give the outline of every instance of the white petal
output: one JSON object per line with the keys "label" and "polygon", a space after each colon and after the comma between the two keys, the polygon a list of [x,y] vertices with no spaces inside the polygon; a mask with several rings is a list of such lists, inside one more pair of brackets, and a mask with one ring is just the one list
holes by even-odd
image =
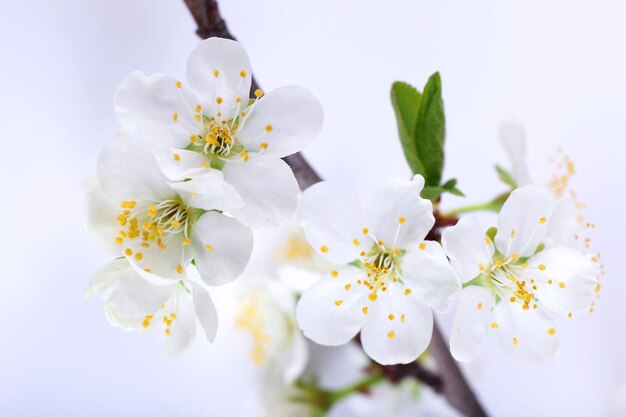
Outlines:
{"label": "white petal", "polygon": [[355,195],[348,191],[327,182],[321,182],[310,187],[301,196],[297,213],[297,217],[305,231],[307,239],[313,248],[324,257],[339,263],[349,263],[359,258],[359,253],[370,249],[373,243],[369,237],[363,235],[362,230],[366,226],[362,209],[360,203]]}
{"label": "white petal", "polygon": [[170,327],[170,335],[165,337],[162,346],[167,353],[172,357],[178,356],[181,353],[190,345],[194,338],[196,333],[196,317],[193,305],[193,299],[191,294],[181,285],[177,285],[176,295],[174,300],[174,304],[171,308],[175,313],[177,317],[172,323]]}
{"label": "white petal", "polygon": [[532,255],[536,250],[538,245],[544,241],[549,226],[548,221],[553,210],[554,200],[550,193],[543,187],[529,185],[513,191],[503,206],[498,219],[498,231],[495,238],[496,248],[508,257],[514,254],[524,257]]}
{"label": "white petal", "polygon": [[[167,246],[163,249],[153,243],[149,248],[142,247],[142,239],[127,240],[123,245],[124,255],[129,262],[139,273],[143,278],[148,280],[155,285],[166,285],[172,283],[167,280],[182,280],[186,275],[185,268],[190,261],[188,252],[183,244],[184,235],[181,233],[168,236],[163,242]],[[131,250],[126,254],[127,248]]]}
{"label": "white petal", "polygon": [[135,200],[162,201],[171,197],[175,194],[167,184],[166,179],[162,173],[152,152],[137,136],[139,132],[134,128],[125,128],[120,130],[117,136],[103,148],[98,158],[97,167],[98,180],[101,190],[109,197],[120,201],[125,200]]}
{"label": "white petal", "polygon": [[182,198],[185,203],[190,207],[203,209],[208,211],[213,210],[225,211],[230,213],[241,208],[244,203],[236,189],[225,181],[221,172],[217,170],[211,169],[199,175],[188,181],[172,183],[170,185]]}
{"label": "white petal", "polygon": [[570,198],[562,198],[556,202],[550,221],[549,228],[547,234],[546,247],[565,246],[575,246],[576,240],[576,236],[580,234],[583,228],[579,220],[579,211],[577,210],[575,201]]}
{"label": "white petal", "polygon": [[193,225],[191,238],[196,266],[203,281],[209,285],[221,285],[233,281],[243,272],[251,255],[253,244],[253,236],[251,230],[234,219],[216,212],[207,212]]}
{"label": "white petal", "polygon": [[307,365],[309,356],[307,342],[300,332],[297,329],[292,336],[292,344],[289,351],[289,356],[283,372],[283,376],[285,384],[291,384],[299,378]]}
{"label": "white petal", "polygon": [[337,346],[329,347],[310,342],[309,345],[310,354],[309,363],[303,377],[309,379],[314,379],[318,381],[321,388],[334,391],[339,390],[363,380],[367,375],[365,370],[370,363],[369,359],[365,354],[360,346],[355,343],[348,343],[341,346]]}
{"label": "white petal", "polygon": [[248,150],[261,151],[261,143],[268,144],[263,154],[281,157],[290,155],[299,151],[309,144],[318,136],[323,124],[323,110],[318,100],[306,88],[295,86],[284,86],[271,91],[257,102],[238,137],[241,142]]}
{"label": "white petal", "polygon": [[270,157],[251,157],[247,162],[233,163],[226,163],[223,169],[224,179],[234,187],[243,200],[243,206],[238,210],[231,212],[235,217],[243,223],[254,228],[265,228],[277,225],[293,215],[296,210],[299,190],[297,182],[289,166],[282,159]]}
{"label": "white petal", "polygon": [[216,308],[207,290],[198,284],[194,283],[190,281],[186,281],[186,285],[191,287],[195,313],[205,333],[206,338],[210,343],[214,342],[216,336],[218,325],[218,317]]}
{"label": "white petal", "polygon": [[368,222],[367,226],[375,239],[380,240],[389,248],[416,249],[435,223],[431,201],[419,197],[424,185],[423,176],[417,175],[410,181],[394,179],[371,193],[365,205]]}
{"label": "white petal", "polygon": [[129,317],[116,313],[113,309],[109,304],[104,304],[104,310],[105,316],[107,320],[112,326],[117,327],[125,331],[136,331],[142,333],[146,333],[149,329],[143,327],[144,317]]}
{"label": "white petal", "polygon": [[[187,62],[187,76],[190,86],[206,106],[210,115],[216,115],[219,111],[227,121],[231,118],[236,109],[235,99],[240,97],[242,104],[246,103],[250,93],[251,77],[251,68],[249,59],[244,49],[238,42],[220,38],[210,38],[199,43],[192,52]],[[218,98],[222,99],[221,105],[216,102]]]}
{"label": "white petal", "polygon": [[512,174],[518,186],[521,187],[533,183],[526,162],[526,137],[524,128],[522,124],[515,122],[503,123],[500,127],[500,137],[507,153],[508,153],[512,164]]}
{"label": "white petal", "polygon": [[551,321],[546,315],[539,310],[523,310],[520,304],[502,301],[495,308],[497,327],[496,332],[502,347],[519,361],[526,364],[540,364],[550,359],[556,354],[559,344],[558,337]]}
{"label": "white petal", "polygon": [[[332,346],[341,345],[351,340],[359,331],[365,319],[362,309],[368,305],[367,290],[364,286],[356,284],[356,280],[364,278],[364,272],[354,266],[345,266],[326,274],[311,287],[303,292],[296,309],[296,317],[298,324],[306,337],[321,345]],[[336,277],[332,276],[337,272]]]}
{"label": "white petal", "polygon": [[446,229],[442,234],[442,241],[443,247],[446,253],[450,258],[450,262],[460,275],[462,282],[468,282],[477,276],[481,271],[481,264],[485,267],[490,264],[494,250],[493,244],[486,244],[486,234],[484,229],[480,225],[477,220],[471,217],[462,217],[455,226]]}
{"label": "white petal", "polygon": [[195,178],[210,171],[218,171],[210,168],[209,161],[205,155],[199,152],[174,148],[170,146],[166,147],[155,147],[154,152],[160,167],[163,173],[169,180],[176,181],[181,181],[190,178]]}
{"label": "white petal", "polygon": [[173,292],[172,286],[158,286],[152,285],[138,275],[125,259],[119,259],[105,265],[95,273],[87,289],[86,296],[98,295],[117,314],[129,317],[141,317],[156,312],[169,298]]}
{"label": "white petal", "polygon": [[494,297],[488,289],[482,287],[471,285],[461,291],[458,296],[459,301],[451,331],[450,340],[450,347],[453,357],[459,361],[463,362],[467,362],[475,359],[481,348],[486,335],[493,322],[489,322],[494,304]]}
{"label": "white petal", "polygon": [[417,297],[425,304],[430,306],[440,313],[446,313],[450,308],[450,298],[461,289],[460,283],[457,275],[450,265],[439,243],[431,241],[425,241],[423,247],[405,254],[402,260],[402,272],[405,285],[412,289],[413,296]]}
{"label": "white petal", "polygon": [[594,299],[597,282],[594,265],[592,261],[580,251],[570,248],[558,247],[544,250],[529,260],[528,273],[535,278],[538,287],[537,296],[540,302],[550,309],[561,314],[566,314],[588,308]]}
{"label": "white petal", "polygon": [[122,125],[145,124],[157,126],[170,132],[175,147],[185,147],[189,142],[190,135],[202,131],[202,122],[195,119],[195,106],[199,104],[199,100],[194,93],[174,79],[166,75],[158,74],[147,76],[141,72],[136,71],[120,84],[116,93],[114,104],[118,120]]}
{"label": "white petal", "polygon": [[374,360],[383,365],[406,363],[414,361],[427,347],[431,340],[433,321],[432,311],[417,298],[410,295],[405,295],[405,287],[400,283],[391,282],[386,293],[380,292],[377,300],[370,305],[366,320],[361,331],[361,341],[365,352]]}
{"label": "white petal", "polygon": [[87,203],[86,226],[98,245],[101,248],[118,257],[121,252],[121,247],[116,242],[120,228],[117,217],[121,212],[119,204],[108,198],[100,190],[97,186],[87,194]]}

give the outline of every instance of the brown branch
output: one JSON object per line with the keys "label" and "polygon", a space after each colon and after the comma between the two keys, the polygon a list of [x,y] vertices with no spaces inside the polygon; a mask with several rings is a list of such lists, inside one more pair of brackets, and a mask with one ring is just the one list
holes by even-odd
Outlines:
{"label": "brown branch", "polygon": [[[405,377],[414,377],[418,379],[444,395],[450,404],[469,417],[482,417],[486,415],[471,388],[465,379],[458,365],[451,355],[449,348],[435,322],[431,342],[429,349],[437,364],[441,376],[434,375],[416,362],[412,364],[381,367],[385,376],[396,381]],[[235,39],[228,29],[226,23],[220,14],[217,2],[213,0],[184,0],[198,27],[196,32],[201,38],[218,37]],[[291,167],[302,190],[322,180],[316,172],[300,153],[283,158]],[[456,222],[451,218],[443,218],[437,214],[437,222],[430,236],[436,238],[441,228]],[[252,90],[258,89],[258,85],[253,77],[252,84]]]}
{"label": "brown branch", "polygon": [[384,366],[376,364],[375,368],[388,380],[395,383],[407,378],[412,378],[417,379],[426,385],[430,386],[436,393],[442,393],[444,387],[441,377],[424,367],[418,361],[413,363],[407,364],[390,365]]}
{"label": "brown branch", "polygon": [[431,353],[437,364],[440,373],[444,382],[442,392],[450,404],[469,417],[486,417],[487,415],[455,360],[451,355],[448,344],[444,338],[436,322],[434,324],[431,342],[428,349]]}

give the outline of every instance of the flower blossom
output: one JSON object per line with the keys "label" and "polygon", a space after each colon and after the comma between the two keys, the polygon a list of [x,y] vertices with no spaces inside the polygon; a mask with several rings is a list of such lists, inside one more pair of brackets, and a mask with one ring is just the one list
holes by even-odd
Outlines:
{"label": "flower blossom", "polygon": [[[553,195],[556,200],[550,232],[544,243],[546,247],[557,246],[570,246],[578,249],[588,254],[596,267],[596,272],[599,277],[605,274],[604,265],[599,261],[601,257],[600,252],[591,250],[591,233],[596,225],[585,218],[584,213],[585,204],[579,201],[576,194],[571,188],[571,180],[576,171],[573,161],[559,149],[556,157],[548,159],[552,170],[549,174],[538,175],[530,170],[527,161],[526,142],[526,133],[523,125],[517,122],[507,122],[500,126],[500,137],[511,161],[511,175],[517,187],[533,184],[544,187]],[[594,308],[595,302],[591,302],[590,311]],[[596,288],[598,295],[600,288],[599,283]]]}
{"label": "flower blossom", "polygon": [[395,384],[384,381],[377,384],[364,392],[358,392],[350,396],[331,410],[327,417],[342,417],[348,412],[355,417],[429,417],[433,416],[442,417],[461,417],[460,413],[453,408],[447,401],[436,393],[429,387],[418,382],[407,378]]}
{"label": "flower blossom", "polygon": [[547,189],[532,184],[513,190],[500,212],[494,237],[493,229],[488,233],[472,218],[462,218],[457,225],[444,231],[442,238],[444,249],[465,286],[458,296],[459,300],[450,340],[452,354],[457,360],[468,361],[476,357],[488,332],[494,332],[504,349],[522,362],[539,363],[550,359],[558,349],[558,334],[550,315],[570,317],[589,306],[594,296],[597,283],[596,272],[592,260],[581,251],[569,245],[560,245],[551,235],[561,233],[559,212],[554,198]]}
{"label": "flower blossom", "polygon": [[[188,85],[162,74],[147,76],[140,72],[134,72],[120,84],[115,97],[115,108],[118,119],[123,126],[157,127],[170,133],[169,140],[149,135],[144,135],[156,151],[165,174],[173,180],[197,179],[217,171],[223,174],[223,179],[235,188],[244,203],[231,213],[243,223],[252,227],[265,227],[275,225],[293,214],[297,205],[298,185],[290,168],[281,158],[299,151],[313,140],[321,130],[323,113],[320,103],[308,90],[297,86],[280,87],[264,95],[261,90],[255,90],[254,99],[249,100],[252,79],[250,62],[246,53],[238,42],[220,38],[211,38],[201,42],[192,52],[187,63],[187,75]],[[199,193],[210,193],[200,189]]]}
{"label": "flower blossom", "polygon": [[303,372],[307,363],[309,354],[306,341],[298,329],[295,319],[296,294],[278,285],[270,280],[266,280],[263,284],[248,288],[241,293],[235,323],[237,328],[248,333],[252,340],[251,359],[256,365],[269,367],[282,374],[283,383],[289,384],[295,381]]}
{"label": "flower blossom", "polygon": [[107,318],[111,324],[124,330],[132,330],[144,333],[160,326],[165,336],[162,346],[172,357],[179,355],[194,339],[196,332],[196,318],[199,320],[209,342],[213,342],[216,335],[218,321],[215,307],[207,291],[198,283],[189,280],[173,282],[168,285],[154,285],[142,278],[126,259],[121,258],[106,265],[96,272],[87,289],[86,296],[98,295],[105,303],[105,311]]}
{"label": "flower blossom", "polygon": [[364,351],[373,359],[382,364],[407,363],[414,360],[426,349],[431,337],[433,321],[431,307],[439,311],[448,310],[448,298],[459,289],[459,282],[440,245],[436,242],[424,240],[434,223],[431,202],[420,197],[425,180],[417,174],[412,181],[394,180],[374,191],[364,205],[348,192],[325,182],[314,185],[302,194],[298,215],[309,243],[323,256],[342,265],[330,271],[302,294],[296,313],[297,320],[306,337],[320,344],[333,346],[346,343],[359,332]]}
{"label": "flower blossom", "polygon": [[[145,278],[155,283],[168,284],[185,278],[187,266],[193,259],[203,281],[210,285],[220,285],[231,281],[241,274],[247,263],[252,250],[252,231],[236,220],[219,212],[241,203],[236,193],[221,180],[221,174],[215,171],[213,176],[177,183],[167,181],[161,172],[152,154],[146,151],[134,130],[128,128],[121,131],[118,136],[103,149],[99,157],[97,169],[99,188],[89,197],[87,223],[97,241],[106,249],[116,256],[124,256],[133,267]],[[199,189],[207,190],[211,193],[199,194]]]}

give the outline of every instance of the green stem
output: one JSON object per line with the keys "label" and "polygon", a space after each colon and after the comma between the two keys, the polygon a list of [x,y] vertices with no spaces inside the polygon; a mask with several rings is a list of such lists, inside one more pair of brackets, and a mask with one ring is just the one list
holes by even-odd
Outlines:
{"label": "green stem", "polygon": [[454,216],[470,212],[487,211],[498,213],[501,209],[504,203],[508,198],[511,192],[507,192],[498,196],[492,200],[484,203],[477,204],[459,207],[448,211],[442,214],[445,216]]}
{"label": "green stem", "polygon": [[384,377],[381,375],[376,374],[366,378],[361,381],[356,383],[353,385],[340,390],[336,391],[331,394],[331,403],[333,404],[349,396],[354,393],[373,386],[383,381]]}
{"label": "green stem", "polygon": [[491,201],[486,203],[478,204],[463,206],[452,209],[443,213],[446,216],[450,216],[462,214],[471,212],[484,211],[490,211],[497,212],[501,209],[501,205]]}

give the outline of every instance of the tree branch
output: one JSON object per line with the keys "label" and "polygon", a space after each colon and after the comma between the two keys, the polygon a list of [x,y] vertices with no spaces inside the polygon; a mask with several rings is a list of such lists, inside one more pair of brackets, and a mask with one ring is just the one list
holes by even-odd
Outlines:
{"label": "tree branch", "polygon": [[[440,376],[434,375],[416,362],[411,364],[381,367],[385,376],[396,381],[405,377],[414,377],[418,379],[444,395],[450,404],[469,417],[482,417],[486,415],[471,388],[465,379],[458,365],[451,355],[449,348],[435,322],[431,342],[429,349],[438,365]],[[218,37],[235,39],[228,29],[226,23],[220,14],[217,2],[213,0],[184,0],[198,27],[196,32],[201,38]],[[300,153],[283,158],[292,169],[302,190],[322,180],[316,172]],[[437,222],[431,234],[435,238],[439,233],[439,228],[455,223],[455,220],[437,215]],[[256,90],[259,86],[253,77],[251,89]]]}

